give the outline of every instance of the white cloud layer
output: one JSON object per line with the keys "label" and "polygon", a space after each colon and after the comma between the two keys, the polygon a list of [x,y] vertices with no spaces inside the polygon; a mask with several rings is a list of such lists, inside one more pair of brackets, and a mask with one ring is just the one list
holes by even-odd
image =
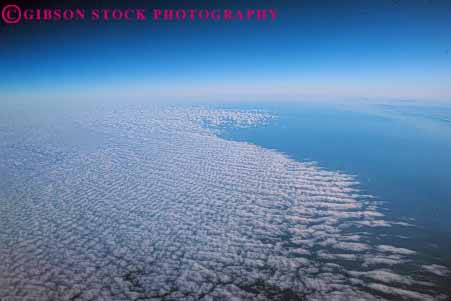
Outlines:
{"label": "white cloud layer", "polygon": [[[297,162],[280,153],[243,142],[226,141],[215,135],[215,131],[205,125],[216,127],[227,125],[254,126],[271,120],[273,116],[264,112],[184,108],[154,107],[93,114],[80,121],[87,132],[95,133],[92,144],[86,145],[89,137],[84,135],[80,142],[61,147],[62,142],[54,142],[48,129],[26,137],[23,142],[3,143],[0,150],[3,160],[0,166],[12,170],[9,180],[1,186],[0,223],[0,298],[8,297],[67,300],[151,300],[156,299],[179,300],[285,300],[289,299],[326,300],[374,299],[395,298],[430,300],[440,297],[429,284],[393,270],[399,264],[409,262],[415,251],[391,245],[373,245],[369,232],[371,227],[389,226],[397,221],[386,220],[373,199],[359,192],[356,177],[320,168],[317,164]],[[444,267],[425,265],[424,269],[439,276],[444,276]]]}

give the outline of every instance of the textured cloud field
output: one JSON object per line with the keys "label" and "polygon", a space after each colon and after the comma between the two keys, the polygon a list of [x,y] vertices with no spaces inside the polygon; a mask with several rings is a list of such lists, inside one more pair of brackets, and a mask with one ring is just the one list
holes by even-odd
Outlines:
{"label": "textured cloud field", "polygon": [[280,153],[243,142],[226,141],[216,134],[224,126],[258,126],[276,118],[267,112],[197,108],[155,107],[92,113],[77,121],[79,130],[44,127],[20,138],[4,125],[0,154],[3,159],[0,163],[0,299],[77,300],[311,300],[389,299],[424,300],[446,298],[434,284],[449,275],[447,268],[430,262],[419,264],[415,262],[416,251],[389,243],[375,242],[372,230],[376,227],[396,228],[410,225],[403,222],[386,220],[376,199],[358,190],[358,181],[354,176],[324,169],[312,162],[297,162]]}

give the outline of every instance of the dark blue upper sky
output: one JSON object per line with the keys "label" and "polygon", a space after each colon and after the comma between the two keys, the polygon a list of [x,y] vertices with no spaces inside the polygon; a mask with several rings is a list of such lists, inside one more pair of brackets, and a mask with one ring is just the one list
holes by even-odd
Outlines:
{"label": "dark blue upper sky", "polygon": [[[169,90],[175,94],[196,91],[207,97],[211,93],[234,91],[236,95],[259,94],[292,96],[310,94],[333,96],[390,97],[402,97],[451,100],[451,1],[402,0],[334,1],[231,1],[165,1],[89,1],[89,7],[110,8],[118,7],[147,8],[163,7],[224,8],[244,9],[249,7],[276,8],[279,16],[275,22],[186,22],[170,23],[138,22],[126,23],[60,22],[46,23],[33,22],[14,25],[0,24],[0,88],[8,95],[65,95],[71,92],[89,91],[95,94],[118,89],[127,94],[154,95]],[[88,7],[87,1],[16,1],[23,9],[29,7]],[[8,2],[1,0],[2,7]]]}

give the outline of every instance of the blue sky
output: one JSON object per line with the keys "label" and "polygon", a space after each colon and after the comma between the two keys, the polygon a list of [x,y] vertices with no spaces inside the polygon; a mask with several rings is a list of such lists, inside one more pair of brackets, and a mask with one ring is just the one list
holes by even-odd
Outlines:
{"label": "blue sky", "polygon": [[[279,13],[277,21],[264,23],[250,22],[213,24],[200,22],[190,23],[183,22],[170,24],[158,23],[63,24],[59,23],[37,24],[2,25],[0,35],[2,42],[0,50],[0,87],[7,96],[27,97],[31,95],[63,97],[72,94],[83,96],[137,95],[145,97],[211,97],[223,95],[239,98],[247,96],[296,98],[302,95],[315,95],[331,97],[373,97],[429,99],[451,101],[451,3],[446,1],[380,1],[282,1],[233,1],[234,8],[246,8],[251,4],[263,7],[276,7]],[[113,3],[134,7],[156,7],[155,2],[141,1],[134,2],[104,1],[99,7],[114,7]],[[192,7],[229,7],[230,1],[212,2],[192,1]],[[178,1],[163,2],[163,7],[178,7]],[[42,1],[41,8],[56,2]]]}

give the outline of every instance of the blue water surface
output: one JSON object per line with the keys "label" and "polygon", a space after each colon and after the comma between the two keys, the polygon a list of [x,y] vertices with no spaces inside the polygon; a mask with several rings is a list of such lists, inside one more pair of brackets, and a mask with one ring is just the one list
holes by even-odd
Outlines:
{"label": "blue water surface", "polygon": [[[242,128],[231,128],[224,131],[223,138],[250,142],[266,148],[275,149],[299,161],[317,161],[320,165],[333,170],[338,170],[356,175],[362,188],[383,202],[389,216],[414,224],[407,235],[415,237],[411,243],[424,246],[426,254],[440,256],[447,264],[451,262],[451,106],[442,104],[425,104],[406,102],[393,102],[376,104],[284,103],[279,102],[270,104],[257,104],[259,108],[275,114],[277,119],[262,127]],[[256,105],[248,105],[255,110]]]}

